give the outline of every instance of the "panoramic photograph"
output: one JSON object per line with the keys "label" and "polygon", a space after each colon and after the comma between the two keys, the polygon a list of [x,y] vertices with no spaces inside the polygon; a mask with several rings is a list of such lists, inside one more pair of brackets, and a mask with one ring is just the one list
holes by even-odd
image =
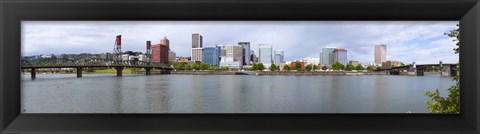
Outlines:
{"label": "panoramic photograph", "polygon": [[412,114],[418,113],[447,114],[460,114],[460,106],[459,21],[454,21],[21,21],[21,113],[28,113],[389,113]]}

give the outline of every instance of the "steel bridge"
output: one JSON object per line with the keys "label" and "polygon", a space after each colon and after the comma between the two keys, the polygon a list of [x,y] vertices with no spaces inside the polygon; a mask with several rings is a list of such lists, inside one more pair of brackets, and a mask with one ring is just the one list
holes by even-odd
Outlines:
{"label": "steel bridge", "polygon": [[115,68],[117,76],[122,76],[123,72],[122,74],[123,69],[128,68],[144,68],[145,70],[145,74],[150,76],[152,68],[153,69],[158,69],[162,71],[162,73],[166,73],[168,74],[173,68],[166,67],[162,66],[148,65],[46,65],[44,66],[22,66],[21,69],[30,69],[31,76],[32,80],[36,78],[36,75],[37,69],[48,68],[72,68],[76,69],[77,77],[82,77],[82,73],[83,69],[92,68]]}
{"label": "steel bridge", "polygon": [[[439,63],[441,64],[421,64],[417,65],[415,64],[411,64],[403,66],[398,66],[387,69],[382,69],[379,71],[385,71],[390,75],[402,75],[402,73],[409,75],[423,76],[426,69],[429,67],[435,66],[436,67],[440,67],[440,71],[439,72],[441,76],[456,76],[458,71],[457,72],[458,64],[443,64]],[[403,71],[408,71],[406,72],[401,72]]]}

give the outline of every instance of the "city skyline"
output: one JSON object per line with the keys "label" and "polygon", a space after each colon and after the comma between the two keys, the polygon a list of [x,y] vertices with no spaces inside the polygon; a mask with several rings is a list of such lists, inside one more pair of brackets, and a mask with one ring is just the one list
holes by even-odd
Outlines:
{"label": "city skyline", "polygon": [[274,50],[280,49],[285,51],[285,61],[302,59],[308,57],[317,57],[323,47],[340,47],[348,50],[348,61],[353,60],[358,61],[363,64],[372,63],[374,59],[374,44],[386,44],[388,48],[387,60],[397,60],[407,63],[414,61],[418,63],[436,63],[440,60],[446,63],[458,63],[458,55],[454,54],[452,50],[455,46],[455,42],[443,33],[455,28],[456,21],[438,21],[434,22],[418,21],[413,22],[409,21],[400,22],[382,21],[373,22],[351,21],[333,22],[335,21],[301,22],[288,21],[284,22],[261,21],[247,21],[235,22],[215,21],[211,22],[207,21],[163,21],[155,22],[147,21],[141,22],[133,21],[119,22],[110,21],[22,21],[22,54],[25,56],[41,54],[78,53],[97,53],[112,52],[114,42],[112,38],[118,34],[122,34],[122,50],[144,52],[146,39],[157,43],[166,36],[170,41],[170,49],[180,57],[190,57],[192,42],[192,34],[199,33],[203,36],[203,46],[208,47],[219,45],[237,44],[239,42],[250,42],[252,51],[258,49],[258,44],[271,44]]}

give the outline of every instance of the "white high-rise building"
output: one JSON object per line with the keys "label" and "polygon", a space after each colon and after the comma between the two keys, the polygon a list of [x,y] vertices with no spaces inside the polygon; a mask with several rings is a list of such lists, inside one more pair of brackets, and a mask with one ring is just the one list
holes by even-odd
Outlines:
{"label": "white high-rise building", "polygon": [[272,61],[272,46],[267,44],[259,44],[259,55],[258,62],[263,64],[265,67],[269,67],[272,63],[273,59]]}
{"label": "white high-rise building", "polygon": [[191,61],[195,61],[193,62],[198,61],[202,61],[202,55],[203,51],[202,53],[202,48],[192,48],[192,54]]}
{"label": "white high-rise building", "polygon": [[387,53],[387,49],[385,44],[379,44],[374,46],[374,63],[377,65],[382,65],[382,62],[385,62],[387,60],[386,57]]}
{"label": "white high-rise building", "polygon": [[191,61],[202,61],[202,53],[201,49],[203,46],[203,36],[198,33],[194,33],[193,35],[192,33],[192,44],[191,57]]}

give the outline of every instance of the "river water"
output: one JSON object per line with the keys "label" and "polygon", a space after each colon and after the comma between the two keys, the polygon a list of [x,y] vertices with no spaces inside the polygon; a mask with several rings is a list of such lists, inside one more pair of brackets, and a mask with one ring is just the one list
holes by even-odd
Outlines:
{"label": "river water", "polygon": [[453,77],[441,77],[437,75],[415,76],[372,75],[368,76],[262,76],[240,75],[127,75],[118,78],[113,74],[84,74],[82,78],[76,78],[76,74],[37,74],[36,80],[31,80],[29,74],[22,75],[21,96],[22,112],[27,113],[405,113],[409,111],[416,113],[429,113],[425,102],[429,99],[424,95],[424,91],[432,91],[438,88],[445,97],[447,87],[454,84]]}

